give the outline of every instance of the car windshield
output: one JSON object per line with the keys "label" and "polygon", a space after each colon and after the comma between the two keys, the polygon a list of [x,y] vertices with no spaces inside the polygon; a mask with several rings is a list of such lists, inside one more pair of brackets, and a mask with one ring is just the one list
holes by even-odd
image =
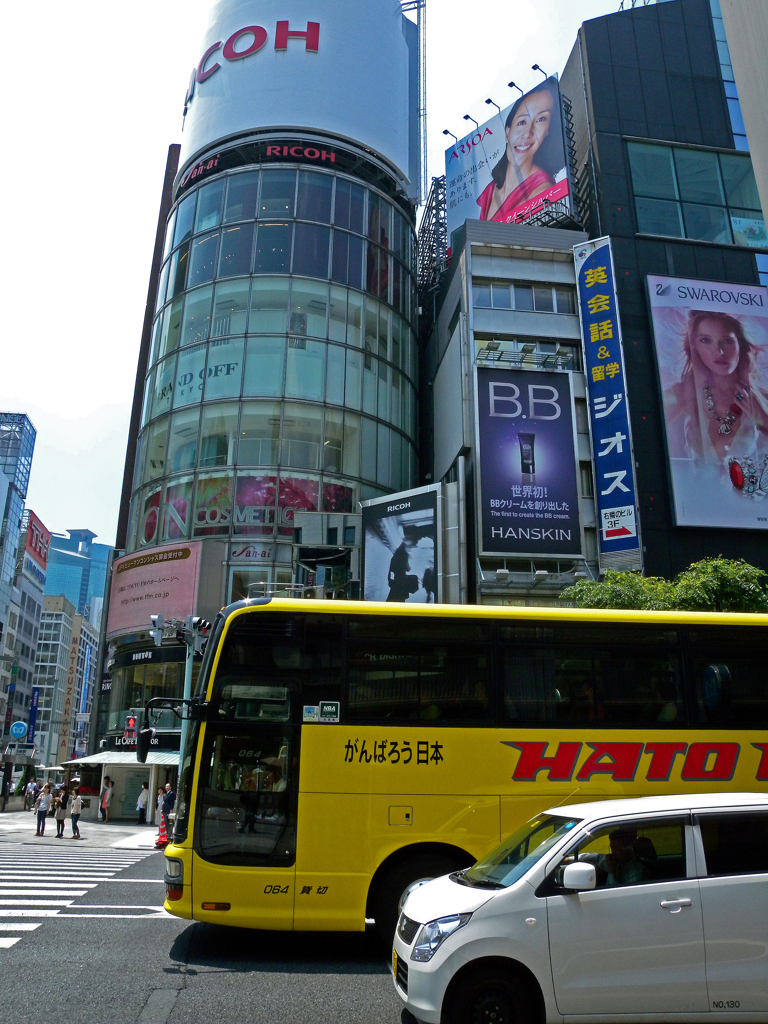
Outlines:
{"label": "car windshield", "polygon": [[511,885],[524,875],[541,857],[576,826],[581,819],[548,815],[540,815],[530,821],[510,836],[499,846],[484,858],[462,873],[462,880],[471,886],[493,888],[503,888]]}

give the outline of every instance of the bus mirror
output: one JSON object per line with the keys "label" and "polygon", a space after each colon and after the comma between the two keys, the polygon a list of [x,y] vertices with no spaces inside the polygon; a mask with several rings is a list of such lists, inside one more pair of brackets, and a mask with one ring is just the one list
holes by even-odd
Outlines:
{"label": "bus mirror", "polygon": [[155,729],[144,727],[139,730],[137,738],[137,761],[142,764],[146,763],[152,740],[155,735]]}

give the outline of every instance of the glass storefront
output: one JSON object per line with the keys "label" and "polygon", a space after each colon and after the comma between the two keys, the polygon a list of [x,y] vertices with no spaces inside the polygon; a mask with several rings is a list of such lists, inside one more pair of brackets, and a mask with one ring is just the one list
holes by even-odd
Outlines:
{"label": "glass storefront", "polygon": [[[107,732],[123,732],[126,716],[132,711],[143,707],[151,698],[183,698],[185,663],[185,652],[183,648],[173,649],[164,649],[161,656],[164,660],[157,662],[117,665],[111,672],[112,683]],[[162,730],[180,730],[180,721],[169,711],[163,711],[155,726]],[[193,664],[193,691],[199,668],[199,660]],[[119,660],[133,657],[130,653]]]}
{"label": "glass storefront", "polygon": [[225,173],[185,193],[168,218],[134,479],[128,551],[181,539],[220,537],[290,540],[294,511],[356,512],[359,500],[414,486],[417,481],[417,352],[415,334],[415,241],[412,225],[399,206],[374,188],[334,171],[270,165]]}

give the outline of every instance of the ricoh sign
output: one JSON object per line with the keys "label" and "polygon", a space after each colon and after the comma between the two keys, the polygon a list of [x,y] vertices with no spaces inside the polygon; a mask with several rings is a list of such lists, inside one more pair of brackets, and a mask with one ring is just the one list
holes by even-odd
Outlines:
{"label": "ricoh sign", "polygon": [[310,6],[301,0],[221,0],[211,8],[208,27],[197,55],[187,90],[179,181],[189,172],[202,152],[225,140],[252,131],[287,128],[322,132],[357,142],[379,154],[407,181],[410,176],[410,121],[418,115],[418,103],[413,104],[410,76],[414,64],[408,48],[413,34],[404,30],[400,5],[389,0],[314,0]]}

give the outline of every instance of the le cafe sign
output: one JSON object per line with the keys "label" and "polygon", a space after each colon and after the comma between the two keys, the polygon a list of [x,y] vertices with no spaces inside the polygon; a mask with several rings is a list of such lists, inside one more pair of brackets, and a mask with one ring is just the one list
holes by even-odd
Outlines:
{"label": "le cafe sign", "polygon": [[[204,53],[198,65],[192,72],[185,100],[185,111],[194,94],[195,84],[202,84],[218,71],[222,65],[216,60],[212,64],[213,55],[221,51],[221,56],[228,62],[240,61],[255,54],[264,48],[269,38],[267,30],[261,26],[251,25],[237,30],[224,42],[220,40],[212,44]],[[306,52],[315,53],[319,52],[320,22],[308,22],[305,31],[291,30],[289,21],[277,21],[275,33],[274,51],[287,51],[290,40],[304,40]]]}

